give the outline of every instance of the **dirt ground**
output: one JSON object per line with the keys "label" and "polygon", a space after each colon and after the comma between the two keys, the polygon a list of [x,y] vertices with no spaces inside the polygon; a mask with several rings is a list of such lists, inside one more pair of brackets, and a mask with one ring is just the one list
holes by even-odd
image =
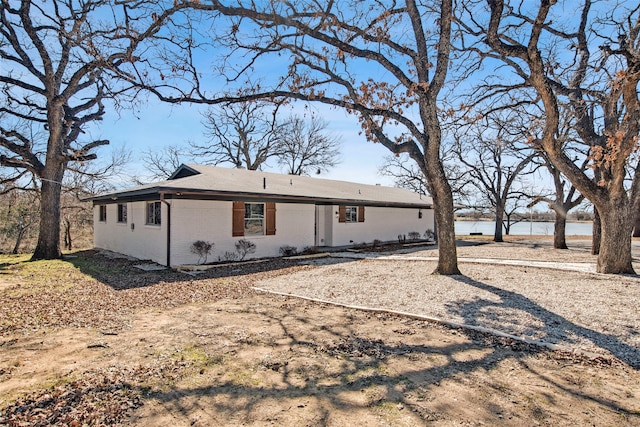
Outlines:
{"label": "dirt ground", "polygon": [[550,351],[506,339],[395,315],[366,312],[256,292],[250,286],[258,280],[313,267],[282,260],[221,268],[193,277],[176,271],[143,271],[133,267],[135,262],[107,257],[88,250],[64,261],[26,263],[26,257],[0,256],[0,425],[62,425],[209,426],[224,425],[283,426],[366,425],[370,426],[529,425],[640,425],[640,372],[615,359],[594,358]]}

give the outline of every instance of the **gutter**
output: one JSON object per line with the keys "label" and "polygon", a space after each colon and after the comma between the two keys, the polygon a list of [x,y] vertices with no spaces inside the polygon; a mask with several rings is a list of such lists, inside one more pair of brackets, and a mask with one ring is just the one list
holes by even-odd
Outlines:
{"label": "gutter", "polygon": [[171,269],[171,261],[170,263],[171,257],[171,205],[165,198],[165,193],[160,191],[160,201],[167,206],[167,221],[166,226],[167,224],[166,245],[166,266]]}
{"label": "gutter", "polygon": [[201,198],[205,200],[239,200],[243,201],[258,200],[269,200],[282,203],[309,203],[325,205],[337,205],[341,204],[354,205],[361,205],[381,207],[415,208],[422,209],[433,209],[433,204],[425,202],[392,202],[380,200],[345,198],[318,197],[295,195],[264,194],[252,192],[246,192],[211,190],[197,190],[186,188],[154,187],[145,190],[91,197],[94,204],[101,202],[113,203],[117,200],[126,200],[130,201],[143,200],[153,200],[155,194],[165,195],[169,200],[177,197],[190,198]]}

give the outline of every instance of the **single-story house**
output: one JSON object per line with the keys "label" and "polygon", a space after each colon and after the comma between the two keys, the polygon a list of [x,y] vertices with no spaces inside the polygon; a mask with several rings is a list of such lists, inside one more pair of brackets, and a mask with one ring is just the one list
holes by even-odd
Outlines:
{"label": "single-story house", "polygon": [[94,246],[169,266],[195,264],[199,257],[191,251],[194,241],[212,242],[215,246],[208,260],[225,259],[223,255],[235,252],[238,240],[245,239],[255,244],[255,251],[246,258],[279,256],[283,247],[292,247],[300,251],[306,248],[343,246],[375,241],[397,241],[399,235],[417,232],[423,235],[426,231],[435,229],[431,198],[403,189],[308,177],[198,165],[181,165],[168,180],[93,197],[94,213]]}

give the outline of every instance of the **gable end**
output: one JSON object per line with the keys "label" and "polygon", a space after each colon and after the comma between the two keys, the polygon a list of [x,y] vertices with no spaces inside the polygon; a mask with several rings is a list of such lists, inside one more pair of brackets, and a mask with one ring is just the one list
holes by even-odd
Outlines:
{"label": "gable end", "polygon": [[182,164],[178,168],[168,179],[169,180],[173,180],[183,178],[200,174],[198,171],[186,165]]}

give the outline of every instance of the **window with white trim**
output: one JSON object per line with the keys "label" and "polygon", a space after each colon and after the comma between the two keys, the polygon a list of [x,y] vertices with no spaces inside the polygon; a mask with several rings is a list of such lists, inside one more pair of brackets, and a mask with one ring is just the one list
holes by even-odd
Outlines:
{"label": "window with white trim", "polygon": [[274,202],[254,203],[239,201],[234,201],[232,212],[232,236],[236,237],[243,236],[276,235],[276,205]]}
{"label": "window with white trim", "polygon": [[245,203],[244,233],[245,236],[260,235],[265,235],[265,203]]}
{"label": "window with white trim", "polygon": [[358,222],[358,207],[356,206],[346,206],[345,209],[345,222]]}
{"label": "window with white trim", "polygon": [[364,222],[365,218],[365,206],[350,206],[340,205],[338,211],[338,221],[341,223],[355,223]]}

